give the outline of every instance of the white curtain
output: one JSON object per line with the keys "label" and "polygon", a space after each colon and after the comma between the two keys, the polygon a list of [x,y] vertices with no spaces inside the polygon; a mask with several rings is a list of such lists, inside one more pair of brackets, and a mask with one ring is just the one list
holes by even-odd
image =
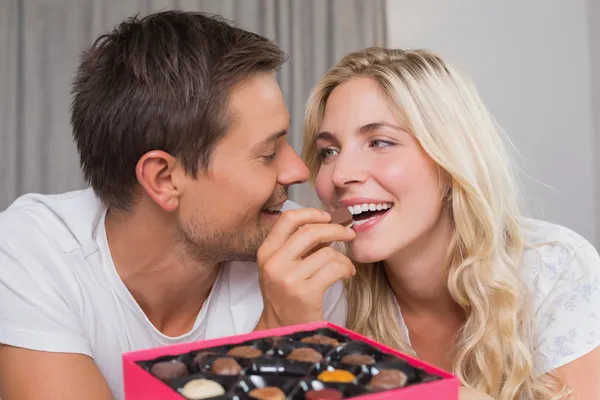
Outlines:
{"label": "white curtain", "polygon": [[[0,0],[0,185],[0,211],[25,192],[56,193],[83,187],[76,150],[72,140],[69,120],[70,86],[81,50],[89,46],[99,34],[112,28],[126,17],[137,14],[144,15],[157,10],[174,8],[203,11],[222,15],[238,25],[273,39],[291,56],[278,76],[292,117],[292,130],[290,141],[297,151],[301,150],[303,109],[310,89],[331,65],[347,52],[373,45],[385,45],[385,0]],[[306,184],[291,191],[292,198],[302,204],[314,205],[316,200]]]}

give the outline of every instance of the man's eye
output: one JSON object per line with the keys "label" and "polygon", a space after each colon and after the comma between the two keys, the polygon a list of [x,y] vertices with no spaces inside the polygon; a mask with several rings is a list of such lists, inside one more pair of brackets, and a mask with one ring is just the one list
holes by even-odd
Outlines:
{"label": "man's eye", "polygon": [[273,153],[269,155],[263,156],[263,161],[264,159],[265,163],[269,163],[275,160],[277,156],[277,154],[278,153],[274,152]]}

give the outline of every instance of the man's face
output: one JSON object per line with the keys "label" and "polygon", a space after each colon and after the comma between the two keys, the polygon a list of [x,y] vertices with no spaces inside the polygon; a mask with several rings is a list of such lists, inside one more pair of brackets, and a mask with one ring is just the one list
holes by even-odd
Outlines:
{"label": "man's face", "polygon": [[182,238],[192,255],[218,261],[237,260],[255,261],[257,251],[279,216],[281,207],[288,197],[288,185],[304,182],[308,179],[308,169],[286,140],[290,119],[281,91],[275,79],[270,74],[258,74],[235,86],[230,93],[228,107],[232,121],[230,130],[214,149],[208,174],[200,173],[198,179],[190,183],[181,197],[178,213]]}

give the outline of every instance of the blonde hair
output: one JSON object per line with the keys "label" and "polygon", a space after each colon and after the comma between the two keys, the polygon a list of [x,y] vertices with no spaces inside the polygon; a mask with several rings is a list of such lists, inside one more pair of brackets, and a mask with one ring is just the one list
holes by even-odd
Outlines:
{"label": "blonde hair", "polygon": [[[499,400],[513,400],[522,396],[528,399],[562,399],[568,396],[566,388],[553,376],[536,377],[533,366],[534,339],[533,314],[529,291],[520,281],[517,269],[523,253],[524,243],[519,223],[519,191],[513,163],[507,151],[509,142],[486,109],[473,84],[437,55],[429,51],[370,48],[346,56],[328,72],[312,92],[307,104],[303,156],[310,169],[312,184],[321,165],[314,142],[324,115],[327,99],[335,87],[353,78],[367,77],[375,81],[393,109],[398,120],[404,122],[428,156],[445,172],[447,184],[443,205],[449,209],[452,221],[452,235],[446,261],[447,286],[454,301],[464,309],[467,320],[455,339],[453,371],[464,384],[484,392]],[[349,309],[348,328],[410,353],[415,353],[404,340],[399,328],[397,305],[381,261],[372,265],[357,265],[357,275],[348,282]]]}

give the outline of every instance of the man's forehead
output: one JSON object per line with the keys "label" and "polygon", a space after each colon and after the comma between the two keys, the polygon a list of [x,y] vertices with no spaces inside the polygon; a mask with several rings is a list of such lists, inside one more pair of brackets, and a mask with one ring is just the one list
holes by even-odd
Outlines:
{"label": "man's forehead", "polygon": [[287,134],[291,123],[289,115],[286,110],[285,113],[262,115],[255,114],[245,117],[241,115],[236,116],[231,122],[229,132],[238,137],[237,140],[241,140],[248,144],[254,145],[261,144],[268,144]]}
{"label": "man's forehead", "polygon": [[281,130],[273,133],[269,135],[264,139],[256,144],[255,148],[259,149],[262,147],[268,146],[271,143],[284,136],[287,134],[287,129],[283,130]]}
{"label": "man's forehead", "polygon": [[228,108],[230,133],[237,136],[236,140],[242,141],[247,145],[253,145],[267,141],[273,141],[273,136],[283,131],[287,131],[290,125],[290,116],[285,104],[284,99],[278,84],[273,76],[266,74],[259,74],[245,80],[233,88],[229,97]]}
{"label": "man's forehead", "polygon": [[274,76],[264,73],[260,73],[251,76],[237,83],[230,89],[228,99],[228,105],[239,113],[244,113],[248,110],[259,110],[264,106],[278,107],[285,104],[283,94]]}

